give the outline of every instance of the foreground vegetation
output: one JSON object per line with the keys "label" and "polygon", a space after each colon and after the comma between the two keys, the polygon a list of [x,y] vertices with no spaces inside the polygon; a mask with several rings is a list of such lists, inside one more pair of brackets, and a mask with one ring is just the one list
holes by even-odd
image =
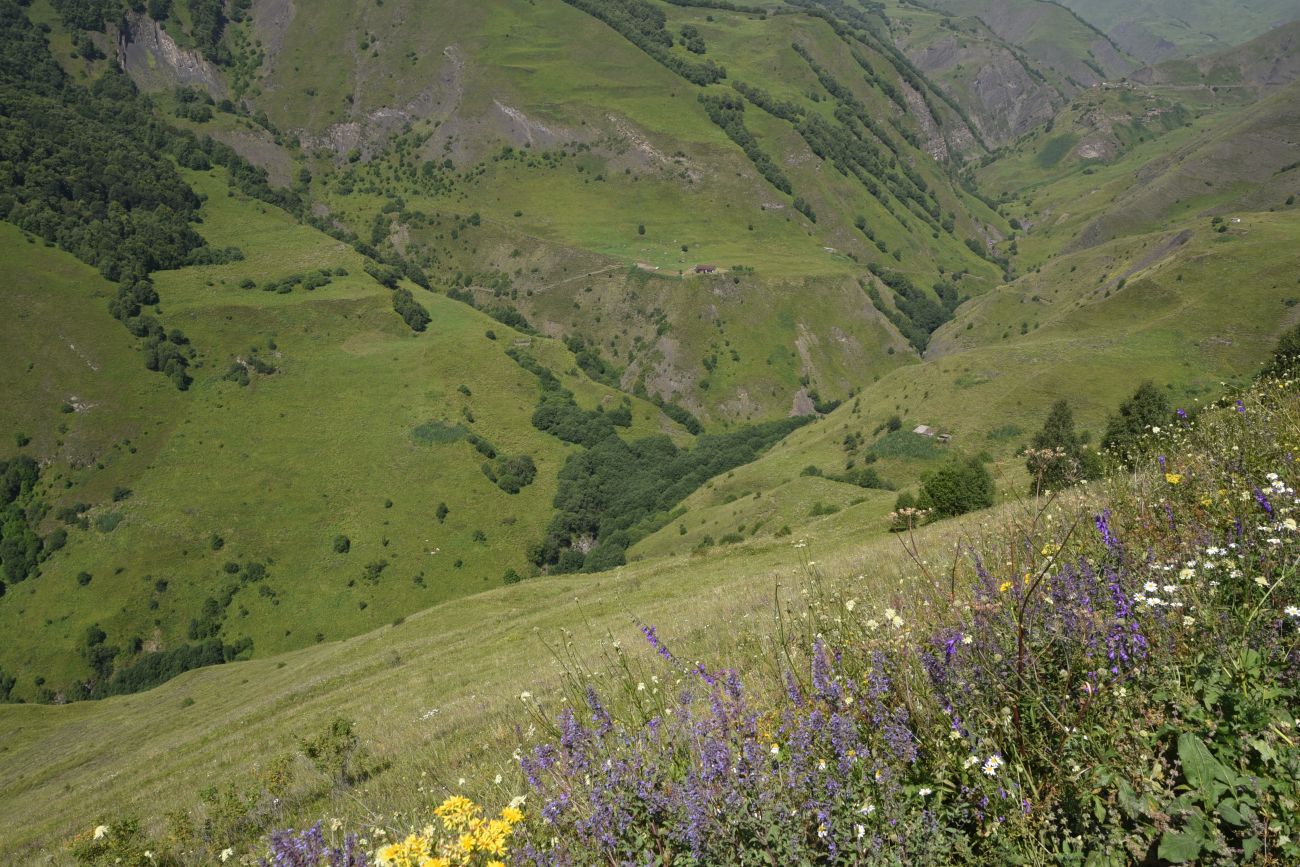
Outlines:
{"label": "foreground vegetation", "polygon": [[[1270,380],[1219,407],[1149,431],[1134,470],[1065,495],[1039,494],[966,526],[950,561],[907,530],[900,537],[912,566],[898,593],[863,595],[872,585],[805,560],[797,592],[782,596],[773,628],[729,630],[708,657],[682,650],[648,620],[641,651],[614,641],[595,662],[569,643],[555,649],[566,673],[558,690],[524,692],[515,716],[518,770],[496,786],[420,785],[408,814],[372,815],[350,836],[348,823],[273,835],[269,843],[273,863],[858,863],[865,858],[909,863],[1285,863],[1299,857],[1295,809],[1300,793],[1295,676],[1300,665],[1294,453],[1300,435],[1300,402],[1293,381]],[[76,845],[84,862],[164,849],[120,819]],[[494,792],[515,818],[491,820],[470,802],[452,798],[429,827],[429,800],[442,801],[447,789]],[[307,755],[354,756],[350,728],[303,747]],[[319,848],[313,860],[288,861],[289,853]]]}

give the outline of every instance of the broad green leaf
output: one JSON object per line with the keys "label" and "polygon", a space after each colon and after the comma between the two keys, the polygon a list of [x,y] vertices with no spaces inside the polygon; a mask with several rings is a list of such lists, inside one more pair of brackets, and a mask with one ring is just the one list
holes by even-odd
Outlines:
{"label": "broad green leaf", "polygon": [[1250,744],[1254,747],[1264,761],[1271,762],[1276,758],[1276,752],[1267,742],[1261,739],[1250,739]]}
{"label": "broad green leaf", "polygon": [[1190,733],[1184,733],[1179,736],[1177,748],[1184,775],[1191,786],[1208,794],[1212,791],[1211,784],[1215,779],[1231,781],[1227,768],[1221,765],[1201,739]]}
{"label": "broad green leaf", "polygon": [[1121,808],[1130,819],[1136,819],[1141,813],[1141,806],[1131,786],[1125,781],[1121,781],[1118,786],[1117,791],[1118,801]]}
{"label": "broad green leaf", "polygon": [[1194,860],[1200,853],[1202,846],[1202,838],[1199,833],[1166,831],[1162,836],[1158,851],[1158,857],[1172,863],[1183,863]]}
{"label": "broad green leaf", "polygon": [[1238,809],[1237,805],[1230,800],[1224,800],[1219,803],[1216,808],[1216,812],[1227,822],[1231,825],[1241,827],[1245,822],[1245,818]]}

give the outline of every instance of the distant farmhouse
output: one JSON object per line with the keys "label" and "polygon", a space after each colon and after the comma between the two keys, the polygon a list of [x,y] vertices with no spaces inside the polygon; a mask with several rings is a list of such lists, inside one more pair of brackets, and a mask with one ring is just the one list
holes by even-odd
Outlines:
{"label": "distant farmhouse", "polygon": [[940,433],[937,429],[927,425],[922,424],[914,428],[912,432],[918,435],[934,438],[941,443],[947,443],[951,441],[952,435],[948,433]]}
{"label": "distant farmhouse", "polygon": [[708,274],[716,272],[716,266],[709,264],[697,264],[694,268],[694,272],[698,274]]}

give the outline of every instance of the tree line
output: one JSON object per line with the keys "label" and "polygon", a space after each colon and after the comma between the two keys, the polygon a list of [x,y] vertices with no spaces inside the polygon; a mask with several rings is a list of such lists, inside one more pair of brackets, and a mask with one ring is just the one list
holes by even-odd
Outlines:
{"label": "tree line", "polygon": [[709,59],[699,62],[688,60],[672,52],[674,40],[666,28],[666,16],[662,10],[646,0],[564,0],[569,4],[604,22],[651,57],[669,69],[696,85],[705,86],[726,78],[726,70]]}

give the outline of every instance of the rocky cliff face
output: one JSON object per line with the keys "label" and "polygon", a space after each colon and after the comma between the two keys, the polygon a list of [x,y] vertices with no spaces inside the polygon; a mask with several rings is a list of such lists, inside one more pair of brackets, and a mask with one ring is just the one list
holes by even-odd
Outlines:
{"label": "rocky cliff face", "polygon": [[909,52],[910,60],[930,77],[940,83],[964,108],[985,142],[995,147],[1013,141],[1035,126],[1049,120],[1065,100],[1050,84],[1033,76],[1025,64],[1010,51],[994,44],[954,34],[941,40]]}
{"label": "rocky cliff face", "polygon": [[129,13],[118,35],[117,54],[120,66],[142,90],[158,90],[181,86],[193,86],[205,89],[216,99],[225,98],[227,89],[220,71],[197,51],[180,47],[160,23],[143,14]]}

